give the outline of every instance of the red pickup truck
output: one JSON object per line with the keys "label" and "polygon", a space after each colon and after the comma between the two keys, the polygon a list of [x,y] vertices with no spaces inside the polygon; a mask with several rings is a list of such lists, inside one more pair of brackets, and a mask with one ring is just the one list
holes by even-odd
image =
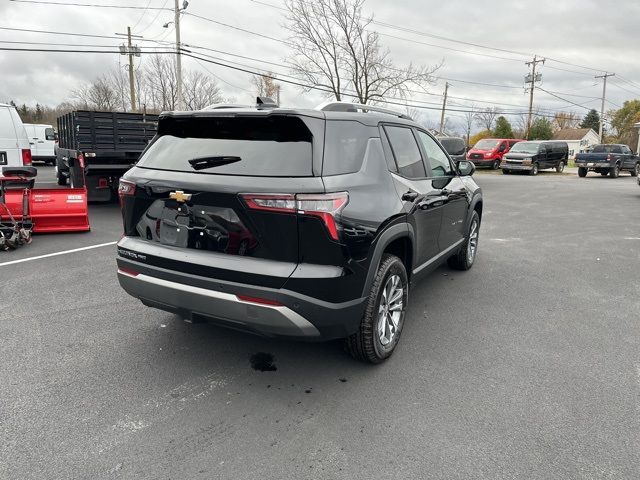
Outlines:
{"label": "red pickup truck", "polygon": [[476,144],[467,154],[467,160],[471,161],[477,166],[489,166],[495,170],[499,168],[503,155],[509,152],[513,145],[524,140],[520,139],[499,139],[487,138],[479,141]]}

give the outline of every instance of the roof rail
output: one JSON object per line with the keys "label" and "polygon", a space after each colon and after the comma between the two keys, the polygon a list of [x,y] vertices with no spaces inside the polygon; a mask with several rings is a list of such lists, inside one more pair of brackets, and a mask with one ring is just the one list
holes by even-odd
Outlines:
{"label": "roof rail", "polygon": [[319,105],[316,109],[322,111],[356,112],[358,111],[369,112],[369,111],[373,112],[382,113],[409,120],[414,120],[410,116],[387,108],[370,105],[338,101],[328,101]]}
{"label": "roof rail", "polygon": [[253,107],[249,105],[237,104],[225,104],[222,103],[218,104],[214,104],[204,107],[203,110],[212,110],[223,109],[242,108],[251,108]]}

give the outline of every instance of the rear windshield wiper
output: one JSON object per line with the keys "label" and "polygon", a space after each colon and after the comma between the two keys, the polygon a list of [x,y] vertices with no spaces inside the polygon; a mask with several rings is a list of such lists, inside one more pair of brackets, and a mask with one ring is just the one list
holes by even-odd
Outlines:
{"label": "rear windshield wiper", "polygon": [[234,163],[241,161],[241,157],[235,156],[213,156],[211,157],[205,157],[197,158],[189,160],[189,164],[196,170],[200,170]]}

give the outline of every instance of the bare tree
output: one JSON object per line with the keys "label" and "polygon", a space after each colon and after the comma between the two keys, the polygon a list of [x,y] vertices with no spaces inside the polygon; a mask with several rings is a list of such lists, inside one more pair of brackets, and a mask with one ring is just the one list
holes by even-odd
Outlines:
{"label": "bare tree", "polygon": [[475,118],[475,106],[471,104],[470,110],[464,113],[463,118],[464,116],[464,125],[466,133],[466,143],[468,147],[469,145],[471,129]]}
{"label": "bare tree", "polygon": [[273,80],[271,72],[266,75],[253,75],[251,78],[251,83],[255,86],[257,95],[260,96],[269,97],[275,100],[279,95],[280,90],[281,86]]}
{"label": "bare tree", "polygon": [[492,131],[496,119],[499,114],[499,110],[495,107],[490,107],[477,112],[474,115],[474,119],[478,125],[487,130]]}
{"label": "bare tree", "polygon": [[572,112],[558,112],[554,114],[553,123],[555,128],[559,130],[566,129],[572,129],[577,128],[580,122],[580,118],[576,114]]}
{"label": "bare tree", "polygon": [[220,92],[220,89],[213,78],[199,71],[187,71],[184,77],[183,88],[183,96],[187,110],[199,110],[211,104],[220,103],[223,99]]}
{"label": "bare tree", "polygon": [[150,62],[145,66],[144,73],[149,94],[149,99],[152,106],[153,110],[174,110],[177,102],[177,87],[175,58],[159,55],[154,55],[150,57]]}
{"label": "bare tree", "polygon": [[[409,65],[401,68],[395,66],[389,57],[389,51],[381,46],[378,33],[368,29],[374,18],[362,15],[363,0],[286,0],[288,13],[286,26],[291,35],[289,41],[296,54],[288,61],[295,76],[311,86],[323,87],[337,100],[342,100],[344,96],[355,96],[361,104],[380,101],[389,96],[406,97],[411,87],[424,88],[433,82],[433,74],[441,65],[430,67]],[[351,90],[352,95],[344,95]]]}
{"label": "bare tree", "polygon": [[72,97],[78,104],[84,108],[89,108],[108,111],[117,108],[119,101],[118,94],[111,81],[108,74],[103,74],[91,83],[77,89],[72,92]]}

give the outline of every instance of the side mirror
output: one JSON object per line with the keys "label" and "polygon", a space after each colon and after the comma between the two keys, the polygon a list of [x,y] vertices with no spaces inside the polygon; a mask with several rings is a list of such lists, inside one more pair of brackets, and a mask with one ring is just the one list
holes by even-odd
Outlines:
{"label": "side mirror", "polygon": [[475,172],[476,168],[474,163],[470,161],[464,160],[460,160],[462,161],[457,162],[457,168],[459,175],[464,176],[471,176]]}

